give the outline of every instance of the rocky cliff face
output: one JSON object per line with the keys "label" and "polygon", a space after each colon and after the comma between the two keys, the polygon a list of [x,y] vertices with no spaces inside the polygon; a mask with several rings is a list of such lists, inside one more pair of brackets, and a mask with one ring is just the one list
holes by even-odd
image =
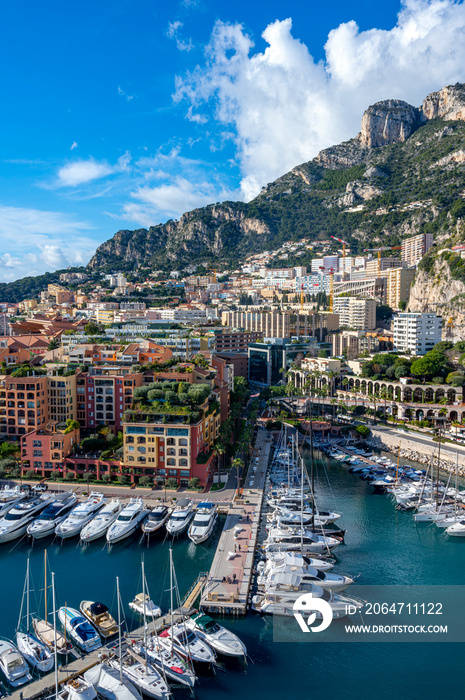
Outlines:
{"label": "rocky cliff face", "polygon": [[420,112],[416,108],[401,100],[386,100],[371,106],[366,110],[362,118],[361,131],[359,138],[362,147],[371,149],[406,140],[420,124]]}
{"label": "rocky cliff face", "polygon": [[421,108],[425,119],[429,120],[439,118],[444,120],[459,121],[465,121],[465,86],[462,84],[456,84],[452,86],[447,86],[436,92],[430,93],[424,100]]}

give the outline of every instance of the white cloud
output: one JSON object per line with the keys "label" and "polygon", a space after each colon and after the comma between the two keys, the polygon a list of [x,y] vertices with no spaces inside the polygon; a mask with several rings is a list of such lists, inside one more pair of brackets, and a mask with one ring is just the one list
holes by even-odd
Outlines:
{"label": "white cloud", "polygon": [[130,95],[125,92],[119,85],[117,88],[117,90],[119,95],[128,101],[130,101],[135,97],[132,95]]}
{"label": "white cloud", "polygon": [[167,37],[175,41],[177,46],[178,50],[188,52],[193,48],[193,44],[191,38],[187,41],[180,38],[179,33],[180,29],[183,27],[183,23],[178,20],[169,23],[166,32]]}
{"label": "white cloud", "polygon": [[208,182],[194,183],[181,176],[177,176],[171,182],[162,184],[156,187],[141,186],[130,195],[137,201],[124,205],[124,218],[135,222],[143,226],[148,227],[158,223],[161,218],[176,218],[185,212],[214,202],[232,198],[233,194]]}
{"label": "white cloud", "polygon": [[78,221],[63,213],[33,209],[0,206],[0,282],[9,281],[26,276],[37,275],[71,265],[86,264],[96,248],[96,243],[84,233],[91,228],[86,222]]}
{"label": "white cloud", "polygon": [[292,21],[287,19],[269,24],[262,35],[269,46],[262,52],[253,52],[253,43],[241,26],[217,22],[206,50],[205,64],[176,81],[175,101],[188,101],[187,118],[205,122],[207,116],[197,110],[215,104],[214,117],[223,130],[225,123],[234,127],[238,156],[243,176],[241,187],[244,198],[249,199],[258,193],[262,186],[299,163],[311,159],[322,149],[353,136],[359,131],[361,117],[367,106],[382,99],[399,98],[418,105],[430,91],[465,79],[465,4],[451,0],[405,0],[395,26],[389,30],[373,29],[361,32],[353,20],[330,31],[325,48],[325,60],[317,63],[302,42],[292,36]]}
{"label": "white cloud", "polygon": [[59,186],[72,187],[87,183],[93,180],[99,179],[111,174],[114,168],[106,162],[99,162],[92,159],[87,160],[80,160],[68,163],[59,169],[57,177],[57,183]]}
{"label": "white cloud", "polygon": [[73,150],[78,147],[78,143],[75,141],[73,141],[72,146],[71,144],[70,150]]}

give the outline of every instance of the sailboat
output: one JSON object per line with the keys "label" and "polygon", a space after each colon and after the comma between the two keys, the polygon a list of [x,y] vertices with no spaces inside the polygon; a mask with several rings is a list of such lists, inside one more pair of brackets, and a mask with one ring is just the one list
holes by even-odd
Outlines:
{"label": "sailboat", "polygon": [[72,644],[59,632],[54,627],[48,620],[47,597],[48,593],[47,576],[47,549],[44,552],[44,618],[32,617],[32,627],[37,638],[50,650],[57,650],[57,654],[67,655],[73,652]]}
{"label": "sailboat", "polygon": [[[134,644],[132,650],[142,657],[146,658],[158,668],[167,677],[182,684],[192,688],[196,681],[196,677],[190,665],[183,660],[174,650],[167,650],[163,645],[155,630],[153,634],[148,638],[147,633],[146,619],[144,616],[144,637],[142,641]],[[142,569],[143,591],[144,595],[147,585],[144,567],[144,562],[142,562]]]}
{"label": "sailboat", "polygon": [[172,550],[170,547],[170,595],[171,599],[170,608],[171,622],[169,627],[159,634],[158,638],[161,645],[170,652],[175,652],[185,659],[194,663],[209,664],[214,664],[216,660],[216,655],[211,647],[191,630],[186,627],[182,618],[180,622],[174,623],[173,616],[174,602],[173,598],[174,588],[178,594],[173,561]]}
{"label": "sailboat", "polygon": [[[148,696],[157,700],[167,700],[171,694],[168,686],[162,674],[148,662],[146,654],[144,659],[141,657],[130,647],[127,653],[123,656],[122,649],[121,626],[121,600],[119,588],[119,577],[116,578],[117,590],[118,612],[119,646],[118,658],[110,659],[109,663],[112,668],[118,670],[120,681],[123,682],[123,676],[139,689],[143,694]],[[144,616],[144,638],[146,638],[146,620]]]}
{"label": "sailboat", "polygon": [[[19,650],[32,668],[44,673],[50,671],[53,666],[53,656],[51,650],[47,647],[34,635],[30,631],[30,561],[28,557],[27,566],[26,577],[16,635],[16,642]],[[26,622],[25,631],[21,631],[21,627],[24,601],[26,597]]]}

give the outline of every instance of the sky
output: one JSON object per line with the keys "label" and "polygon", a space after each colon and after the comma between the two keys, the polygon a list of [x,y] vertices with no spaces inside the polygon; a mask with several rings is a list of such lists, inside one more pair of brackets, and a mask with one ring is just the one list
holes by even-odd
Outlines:
{"label": "sky", "polygon": [[400,98],[418,106],[428,93],[455,82],[465,82],[465,3],[448,0],[366,0],[315,2],[264,0],[226,2],[218,0],[82,0],[74,2],[59,0],[0,1],[0,94],[3,104],[0,114],[0,282],[88,262],[96,247],[120,229],[136,229],[179,218],[185,211],[224,199],[249,201],[267,184],[297,165],[314,157],[321,149],[351,138],[359,131],[362,114],[369,105],[383,99]]}

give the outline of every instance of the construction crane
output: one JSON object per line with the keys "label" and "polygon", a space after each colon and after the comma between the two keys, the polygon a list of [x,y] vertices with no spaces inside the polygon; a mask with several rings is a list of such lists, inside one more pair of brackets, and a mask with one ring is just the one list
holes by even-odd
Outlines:
{"label": "construction crane", "polygon": [[377,252],[378,254],[378,274],[380,274],[381,270],[381,252],[389,251],[394,250],[401,250],[403,246],[395,246],[393,247],[381,247],[373,249],[364,249],[364,252]]}
{"label": "construction crane", "polygon": [[[343,258],[344,262],[345,263],[346,253],[346,246],[350,245],[345,241],[344,240],[334,236],[329,236],[333,239],[343,244],[342,253],[343,251]],[[345,272],[345,265],[344,263],[344,270]]]}

